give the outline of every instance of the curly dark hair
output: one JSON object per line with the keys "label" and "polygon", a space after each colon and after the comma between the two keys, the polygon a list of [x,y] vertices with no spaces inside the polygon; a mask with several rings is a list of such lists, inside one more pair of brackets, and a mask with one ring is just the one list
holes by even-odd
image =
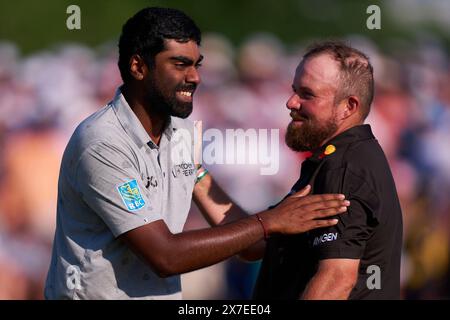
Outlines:
{"label": "curly dark hair", "polygon": [[128,20],[123,26],[118,46],[119,48],[119,56],[118,65],[122,79],[125,82],[130,79],[129,66],[129,60],[133,54],[139,54],[148,66],[154,65],[154,58],[156,54],[164,50],[164,39],[174,39],[179,42],[187,42],[191,40],[195,41],[199,46],[201,42],[201,32],[193,20],[180,10],[169,8],[149,7],[141,10]]}

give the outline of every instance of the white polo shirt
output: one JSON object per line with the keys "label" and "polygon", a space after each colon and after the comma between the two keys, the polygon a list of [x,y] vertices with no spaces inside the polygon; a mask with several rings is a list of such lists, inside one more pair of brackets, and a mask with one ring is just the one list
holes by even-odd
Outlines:
{"label": "white polo shirt", "polygon": [[51,263],[46,282],[45,297],[51,299],[181,299],[181,281],[179,275],[161,279],[117,237],[125,232],[157,220],[163,219],[172,233],[182,232],[189,210],[196,176],[193,160],[193,122],[173,117],[161,136],[159,147],[154,144],[118,88],[113,101],[86,119],[77,127],[65,150],[60,171],[58,191],[57,219]]}

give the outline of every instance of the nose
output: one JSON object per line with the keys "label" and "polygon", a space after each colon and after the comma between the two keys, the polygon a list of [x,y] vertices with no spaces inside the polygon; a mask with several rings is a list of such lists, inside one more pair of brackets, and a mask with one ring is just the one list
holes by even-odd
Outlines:
{"label": "nose", "polygon": [[295,93],[293,94],[292,94],[290,98],[287,100],[286,105],[286,106],[289,110],[294,109],[299,109],[301,105],[301,101],[299,96]]}
{"label": "nose", "polygon": [[188,71],[186,75],[186,82],[191,83],[198,85],[201,81],[200,75],[196,67],[192,66]]}

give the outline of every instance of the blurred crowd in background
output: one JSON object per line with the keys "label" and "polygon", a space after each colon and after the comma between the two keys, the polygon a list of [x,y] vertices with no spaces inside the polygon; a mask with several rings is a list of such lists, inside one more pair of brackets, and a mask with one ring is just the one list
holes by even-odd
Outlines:
{"label": "blurred crowd in background", "polygon": [[[117,66],[117,48],[113,42],[95,49],[70,43],[24,56],[13,43],[0,43],[0,299],[42,299],[44,283],[49,264],[55,224],[58,171],[62,154],[68,139],[79,122],[111,100],[121,81]],[[375,70],[376,94],[370,115],[367,119],[386,154],[392,169],[402,206],[404,222],[404,249],[402,257],[402,294],[405,299],[450,298],[450,246],[450,55],[436,37],[419,37],[412,43],[397,42],[382,50],[374,43],[360,36],[349,36],[345,40],[369,55]],[[299,176],[300,163],[306,155],[290,151],[284,144],[284,131],[290,119],[285,103],[292,91],[291,86],[295,68],[300,60],[305,44],[287,47],[272,34],[255,34],[237,48],[220,34],[207,34],[203,36],[202,53],[205,57],[201,72],[203,82],[194,97],[194,111],[189,119],[202,121],[203,129],[216,128],[220,130],[242,128],[280,129],[279,174],[266,176],[260,174],[260,165],[209,165],[208,169],[226,191],[251,214],[277,202],[288,192]],[[224,262],[183,276],[184,299],[249,299],[260,263],[243,263],[234,257]],[[201,228],[208,226],[194,205],[185,229]]]}

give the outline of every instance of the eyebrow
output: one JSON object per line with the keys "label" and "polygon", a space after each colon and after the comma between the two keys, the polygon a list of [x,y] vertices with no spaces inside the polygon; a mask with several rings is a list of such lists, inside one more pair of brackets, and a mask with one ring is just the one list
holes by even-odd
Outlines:
{"label": "eyebrow", "polygon": [[[302,91],[307,92],[311,94],[315,93],[314,92],[311,88],[303,86],[302,86],[298,88],[298,91]],[[294,85],[292,85],[292,88],[294,92],[298,92],[297,91]]]}
{"label": "eyebrow", "polygon": [[[178,56],[174,56],[169,59],[177,61],[182,62],[188,65],[193,65],[194,63],[194,61],[192,59],[185,56],[181,56],[182,55]],[[204,56],[202,55],[200,55],[200,56],[196,63],[194,64],[198,64],[203,60]]]}

